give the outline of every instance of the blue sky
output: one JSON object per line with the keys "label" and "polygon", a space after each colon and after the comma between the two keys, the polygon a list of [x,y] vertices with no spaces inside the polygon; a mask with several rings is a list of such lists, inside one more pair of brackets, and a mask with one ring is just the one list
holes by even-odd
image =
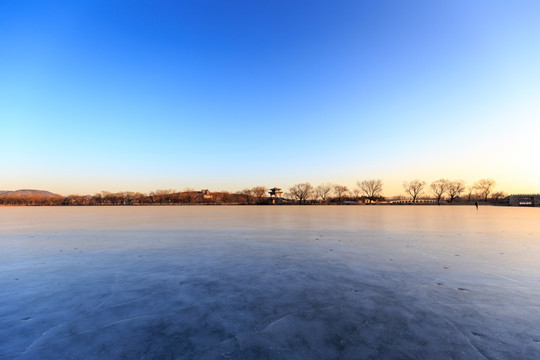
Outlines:
{"label": "blue sky", "polygon": [[341,183],[353,187],[357,179],[383,178],[386,196],[400,193],[402,181],[419,178],[429,182],[440,178],[465,179],[469,185],[481,178],[495,178],[498,189],[510,192],[540,192],[540,172],[537,163],[540,147],[536,144],[540,127],[540,1],[202,1],[106,1],[46,2],[18,1],[0,3],[0,128],[3,134],[0,144],[0,189],[41,188],[64,194],[128,190],[148,192],[159,188],[182,189],[186,187],[234,190],[260,185],[285,187],[304,181]]}

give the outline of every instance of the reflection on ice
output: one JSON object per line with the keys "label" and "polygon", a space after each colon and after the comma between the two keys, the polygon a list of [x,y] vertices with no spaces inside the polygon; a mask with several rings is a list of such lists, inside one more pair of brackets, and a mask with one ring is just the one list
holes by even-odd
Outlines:
{"label": "reflection on ice", "polygon": [[540,212],[536,209],[482,207],[479,211],[467,207],[178,207],[104,208],[0,208],[0,359],[117,358],[274,358],[279,359],[336,358],[540,358]]}

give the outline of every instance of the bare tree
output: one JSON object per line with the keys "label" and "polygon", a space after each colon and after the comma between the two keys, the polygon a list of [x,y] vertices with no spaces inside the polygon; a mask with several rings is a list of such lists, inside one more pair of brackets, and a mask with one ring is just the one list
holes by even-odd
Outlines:
{"label": "bare tree", "polygon": [[382,190],[382,180],[378,179],[371,179],[367,180],[363,180],[362,182],[357,182],[357,185],[365,195],[370,201],[370,202],[375,200],[375,198],[381,196]]}
{"label": "bare tree", "polygon": [[297,199],[299,203],[304,203],[312,196],[313,192],[313,186],[309,183],[301,183],[295,185],[289,189],[290,192],[293,197]]}
{"label": "bare tree", "polygon": [[491,179],[482,179],[475,183],[474,188],[483,196],[485,201],[487,202],[488,196],[492,191],[492,190],[495,185],[495,181]]}
{"label": "bare tree", "polygon": [[267,196],[266,195],[266,191],[267,191],[266,187],[262,186],[257,186],[251,189],[251,191],[252,195],[255,197],[256,201],[256,203],[261,204],[263,204],[266,200]]}
{"label": "bare tree", "polygon": [[417,197],[421,194],[426,184],[425,181],[421,181],[417,179],[409,182],[404,182],[403,185],[405,192],[411,196],[412,198],[412,202],[416,202]]}
{"label": "bare tree", "polygon": [[222,204],[223,203],[230,204],[234,202],[234,200],[230,193],[226,191],[223,191],[221,194],[220,199]]}
{"label": "bare tree", "polygon": [[113,205],[112,201],[111,201],[113,194],[110,192],[103,190],[101,193],[102,204],[107,205]]}
{"label": "bare tree", "polygon": [[315,194],[320,198],[323,203],[327,203],[326,202],[332,190],[332,184],[328,183],[324,184],[322,184],[316,187],[315,190]]}
{"label": "bare tree", "polygon": [[500,200],[508,196],[507,195],[507,194],[502,191],[500,191],[492,193],[491,198],[494,200]]}
{"label": "bare tree", "polygon": [[254,194],[252,189],[245,189],[240,192],[240,194],[244,196],[245,203],[249,205],[253,203]]}
{"label": "bare tree", "polygon": [[154,197],[155,201],[159,203],[160,204],[170,204],[172,199],[172,194],[176,191],[172,189],[162,190],[160,190],[159,189],[152,192],[149,194],[153,197]]}
{"label": "bare tree", "polygon": [[450,184],[449,180],[445,179],[440,179],[431,183],[430,186],[437,199],[437,204],[440,205],[440,201],[443,195],[447,190]]}
{"label": "bare tree", "polygon": [[136,204],[143,204],[148,200],[146,195],[143,194],[139,192],[135,192],[133,198],[133,202]]}
{"label": "bare tree", "polygon": [[333,185],[333,189],[338,201],[338,203],[341,203],[342,199],[348,192],[348,188],[345,186],[335,184],[337,185]]}
{"label": "bare tree", "polygon": [[188,187],[186,187],[183,191],[183,196],[189,204],[190,203],[194,203],[198,200],[200,196],[199,197],[200,194],[192,188]]}
{"label": "bare tree", "polygon": [[101,205],[103,201],[102,195],[101,193],[97,193],[93,196],[92,197],[92,205]]}
{"label": "bare tree", "polygon": [[359,190],[361,189],[355,188],[349,192],[351,193],[351,194],[354,200],[358,200],[360,196],[361,191]]}
{"label": "bare tree", "polygon": [[132,205],[134,200],[135,194],[134,192],[126,191],[127,192],[122,192],[121,195],[123,199],[123,205]]}
{"label": "bare tree", "polygon": [[295,197],[291,192],[285,192],[282,194],[282,198],[290,202],[294,201]]}
{"label": "bare tree", "polygon": [[468,202],[470,203],[473,197],[473,195],[475,192],[475,188],[474,186],[470,186],[467,188],[467,192]]}
{"label": "bare tree", "polygon": [[446,190],[448,195],[450,198],[450,203],[452,203],[456,197],[460,196],[465,190],[465,182],[462,180],[457,180],[449,182],[447,190]]}

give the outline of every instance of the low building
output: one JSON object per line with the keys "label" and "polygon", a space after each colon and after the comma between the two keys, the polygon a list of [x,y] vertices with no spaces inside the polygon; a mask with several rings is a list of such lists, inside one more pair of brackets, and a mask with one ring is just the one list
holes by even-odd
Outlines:
{"label": "low building", "polygon": [[410,199],[399,199],[389,200],[388,203],[393,204],[414,204],[418,205],[425,204],[437,204],[437,203],[436,199],[429,199],[421,198],[423,199],[418,199],[414,202]]}
{"label": "low building", "polygon": [[200,193],[202,194],[204,199],[209,199],[213,198],[213,197],[209,190],[207,189],[202,189]]}
{"label": "low building", "polygon": [[540,194],[514,194],[516,195],[511,195],[507,198],[508,200],[508,204],[511,206],[540,206]]}

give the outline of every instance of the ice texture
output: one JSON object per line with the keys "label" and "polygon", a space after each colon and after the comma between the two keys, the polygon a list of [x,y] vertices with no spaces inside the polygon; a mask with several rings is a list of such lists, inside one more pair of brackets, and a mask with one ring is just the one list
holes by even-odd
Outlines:
{"label": "ice texture", "polygon": [[0,207],[0,359],[423,359],[540,359],[540,208],[523,208],[450,206],[181,206],[180,207]]}

